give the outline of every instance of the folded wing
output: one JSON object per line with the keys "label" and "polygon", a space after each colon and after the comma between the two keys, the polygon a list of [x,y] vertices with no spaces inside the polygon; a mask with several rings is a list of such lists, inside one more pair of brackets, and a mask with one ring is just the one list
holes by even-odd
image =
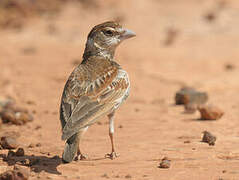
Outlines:
{"label": "folded wing", "polygon": [[93,124],[96,120],[104,115],[108,114],[115,109],[126,99],[129,93],[129,83],[128,76],[126,72],[120,68],[113,66],[103,74],[92,81],[85,81],[77,80],[77,72],[71,76],[65,86],[65,89],[62,98],[60,113],[60,115],[62,126],[62,139],[65,140],[69,138],[76,133],[82,128]]}

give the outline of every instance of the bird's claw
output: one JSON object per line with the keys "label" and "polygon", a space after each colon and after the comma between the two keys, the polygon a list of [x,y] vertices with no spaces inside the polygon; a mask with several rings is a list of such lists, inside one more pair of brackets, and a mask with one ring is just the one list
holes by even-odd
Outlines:
{"label": "bird's claw", "polygon": [[90,158],[86,155],[80,154],[75,157],[75,161],[82,160],[86,160]]}
{"label": "bird's claw", "polygon": [[120,156],[118,155],[120,154],[115,153],[117,152],[111,152],[113,153],[109,153],[105,155],[105,158],[108,158],[112,160]]}

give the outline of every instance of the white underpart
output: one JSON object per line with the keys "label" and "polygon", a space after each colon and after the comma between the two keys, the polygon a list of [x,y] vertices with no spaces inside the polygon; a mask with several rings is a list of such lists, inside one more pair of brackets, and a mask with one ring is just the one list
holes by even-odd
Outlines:
{"label": "white underpart", "polygon": [[121,103],[123,103],[129,95],[130,87],[130,83],[129,78],[127,72],[122,69],[120,69],[118,73],[117,78],[121,79],[121,78],[125,79],[127,84],[128,84],[128,86],[127,90],[126,90],[124,95],[120,98],[119,97],[116,101],[116,104],[114,108],[117,109]]}

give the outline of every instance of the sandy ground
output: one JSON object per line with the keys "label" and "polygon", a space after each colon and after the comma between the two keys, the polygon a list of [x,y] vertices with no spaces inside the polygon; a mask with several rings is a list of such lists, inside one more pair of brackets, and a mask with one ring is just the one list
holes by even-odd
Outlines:
{"label": "sandy ground", "polygon": [[[1,96],[9,95],[17,99],[18,103],[36,112],[34,121],[24,126],[4,125],[1,129],[1,133],[12,131],[19,133],[19,141],[26,152],[26,159],[33,154],[39,159],[40,163],[31,167],[30,179],[79,179],[83,180],[116,179],[131,179],[191,180],[200,180],[204,179],[217,180],[234,180],[239,179],[239,134],[238,130],[239,100],[239,86],[238,82],[239,70],[238,52],[239,40],[238,32],[239,3],[235,0],[227,1],[223,6],[219,1],[207,0],[183,0],[179,1],[155,0],[146,1],[138,0],[116,2],[112,0],[105,5],[101,0],[99,8],[83,8],[78,5],[68,5],[58,17],[47,17],[30,19],[22,30],[6,30],[0,31],[0,90]],[[106,117],[100,120],[101,124],[92,125],[85,135],[81,146],[83,152],[89,156],[89,161],[80,161],[67,164],[62,164],[60,159],[64,145],[61,139],[61,130],[58,111],[60,102],[60,98],[65,82],[76,63],[80,63],[87,34],[93,26],[102,22],[116,18],[121,19],[124,26],[136,32],[138,36],[121,44],[116,53],[116,59],[129,74],[131,81],[131,96],[116,114],[115,135],[116,150],[121,156],[114,160],[104,158],[105,154],[110,152],[110,141],[108,135],[108,121]],[[209,102],[222,108],[225,114],[219,121],[199,121],[200,114],[185,114],[182,106],[174,106],[174,93],[184,85],[192,86],[209,94]],[[200,142],[203,130],[208,130],[217,136],[216,146]],[[168,170],[158,168],[159,162],[165,155],[171,160],[171,166]],[[170,29],[177,32],[170,45],[166,42],[170,35]],[[205,17],[209,13],[215,14],[215,19],[209,21]],[[41,147],[28,148],[29,143],[40,143]],[[0,159],[1,172],[8,164]],[[229,64],[235,67],[228,70],[224,67]],[[7,150],[1,150],[0,154],[7,154]],[[34,101],[29,105],[26,101]],[[191,143],[183,143],[187,140]]]}

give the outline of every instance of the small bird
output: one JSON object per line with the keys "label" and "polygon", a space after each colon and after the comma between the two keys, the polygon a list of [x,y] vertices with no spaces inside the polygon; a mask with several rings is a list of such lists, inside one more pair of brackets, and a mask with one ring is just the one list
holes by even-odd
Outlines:
{"label": "small bird", "polygon": [[116,48],[123,40],[133,37],[137,34],[127,29],[122,28],[120,24],[112,21],[108,21],[98,25],[93,28],[88,35],[82,61],[73,71],[67,81],[64,88],[61,100],[60,113],[60,117],[62,128],[62,140],[66,140],[64,151],[62,157],[63,162],[69,163],[75,159],[80,160],[87,158],[81,152],[79,146],[82,137],[85,131],[102,116],[107,115],[109,119],[109,132],[112,148],[111,153],[105,155],[109,158],[113,159],[118,156],[115,151],[113,138],[114,130],[114,117],[115,111],[126,99],[129,95],[130,87],[129,77],[126,71],[122,69],[120,65],[115,61],[114,56]]}

